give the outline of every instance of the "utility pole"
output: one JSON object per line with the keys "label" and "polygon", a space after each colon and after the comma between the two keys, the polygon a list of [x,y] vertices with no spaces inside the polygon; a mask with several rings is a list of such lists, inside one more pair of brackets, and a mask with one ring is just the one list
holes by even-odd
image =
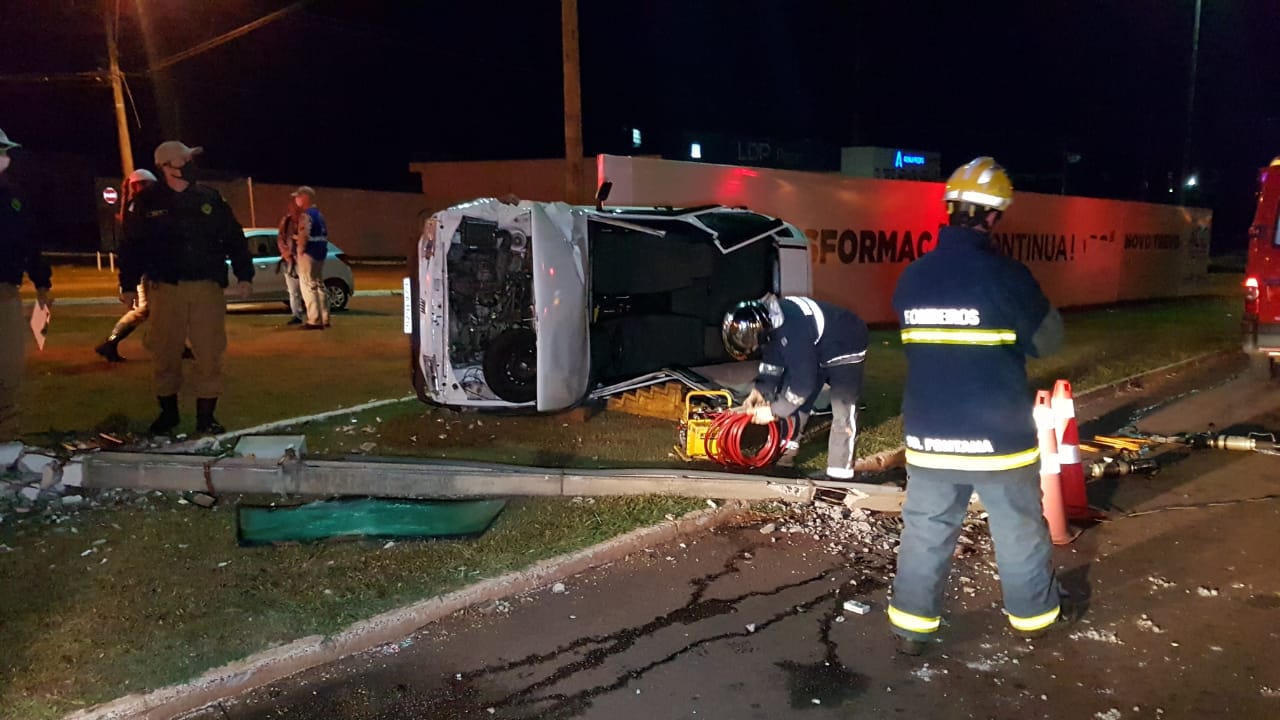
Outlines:
{"label": "utility pole", "polygon": [[583,153],[578,22],[578,0],[561,0],[562,18],[562,42],[565,151],[566,155],[565,200],[570,203],[583,202],[583,190],[581,186],[583,170]]}
{"label": "utility pole", "polygon": [[1178,197],[1179,205],[1185,204],[1187,188],[1186,184],[1191,167],[1192,141],[1194,122],[1195,89],[1197,77],[1198,55],[1201,21],[1202,0],[1196,0],[1195,5],[1190,66],[1187,97],[1186,125],[1184,132],[1184,144],[1180,175],[1178,179]]}
{"label": "utility pole", "polygon": [[[108,71],[113,93],[114,105],[123,173],[122,177],[126,177],[134,171],[133,156],[122,87],[122,76],[119,66],[117,39],[117,24],[118,12],[114,13],[109,8],[110,0],[104,0],[103,13],[106,31],[109,67]],[[118,0],[116,7],[118,11]]]}

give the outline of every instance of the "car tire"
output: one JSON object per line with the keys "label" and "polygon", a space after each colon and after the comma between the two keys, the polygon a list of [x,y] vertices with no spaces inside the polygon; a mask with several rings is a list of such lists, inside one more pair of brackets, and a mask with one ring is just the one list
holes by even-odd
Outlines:
{"label": "car tire", "polygon": [[517,404],[529,403],[536,400],[537,379],[536,359],[536,335],[531,329],[513,328],[500,333],[489,342],[483,357],[483,367],[486,384],[502,400]]}
{"label": "car tire", "polygon": [[332,278],[325,281],[325,289],[330,311],[341,311],[346,309],[351,296],[351,290],[341,279]]}

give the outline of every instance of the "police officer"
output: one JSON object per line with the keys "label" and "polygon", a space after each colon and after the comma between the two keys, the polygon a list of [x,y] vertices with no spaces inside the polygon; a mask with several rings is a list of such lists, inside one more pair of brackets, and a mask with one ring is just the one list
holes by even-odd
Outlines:
{"label": "police officer", "polygon": [[949,224],[940,231],[936,249],[906,267],[893,296],[908,364],[903,408],[908,482],[894,591],[887,615],[905,653],[919,655],[940,629],[942,595],[955,544],[973,492],[977,492],[989,514],[1007,617],[1015,632],[1034,636],[1073,620],[1074,609],[1064,602],[1052,570],[1050,537],[1041,507],[1038,446],[1025,367],[1026,358],[1054,353],[1062,344],[1062,320],[1026,266],[996,251],[989,233],[1013,201],[1013,187],[1004,169],[988,156],[959,167],[946,183],[944,196]]}
{"label": "police officer", "polygon": [[823,384],[829,385],[833,419],[828,444],[827,477],[846,481],[853,477],[856,412],[863,376],[863,363],[868,345],[868,332],[865,322],[852,312],[837,306],[799,296],[777,297],[770,294],[759,300],[743,301],[725,315],[721,332],[727,351],[741,361],[762,347],[762,358],[755,384],[743,406],[757,425],[796,416],[796,433],[778,463],[785,468],[793,465],[799,446],[798,442]]}
{"label": "police officer", "polygon": [[131,307],[137,303],[136,285],[146,276],[151,325],[145,343],[154,358],[156,392],[161,411],[149,430],[154,435],[169,435],[180,422],[177,394],[181,386],[184,342],[188,337],[195,355],[191,386],[197,398],[197,433],[224,433],[214,414],[222,386],[222,364],[226,343],[224,290],[228,281],[226,261],[230,259],[240,297],[250,295],[253,266],[243,231],[226,202],[216,190],[195,183],[193,158],[203,150],[170,140],[156,147],[154,159],[163,181],[143,191],[126,210],[120,273],[121,302]]}
{"label": "police officer", "polygon": [[18,394],[21,384],[25,361],[25,337],[29,332],[25,326],[19,291],[24,272],[36,288],[38,303],[48,306],[51,302],[51,269],[44,260],[30,225],[30,210],[13,188],[6,173],[11,161],[9,151],[21,147],[0,130],[0,442],[15,441],[19,436]]}

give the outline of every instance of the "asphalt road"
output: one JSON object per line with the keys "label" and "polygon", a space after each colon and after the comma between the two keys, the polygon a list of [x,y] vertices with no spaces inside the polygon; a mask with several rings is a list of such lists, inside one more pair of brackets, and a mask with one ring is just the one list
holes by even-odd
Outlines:
{"label": "asphalt road", "polygon": [[[1075,544],[1055,551],[1064,583],[1090,597],[1089,612],[1071,631],[1031,642],[1010,636],[1000,613],[998,578],[980,529],[970,533],[949,584],[949,613],[944,642],[919,659],[898,655],[883,614],[893,561],[893,517],[876,518],[877,529],[844,540],[851,523],[815,524],[826,530],[787,532],[789,520],[767,535],[756,525],[712,533],[684,546],[664,547],[570,579],[560,593],[550,589],[454,616],[399,643],[297,676],[289,681],[207,709],[194,716],[202,719],[305,718],[778,718],[1155,718],[1280,717],[1280,666],[1271,659],[1280,635],[1280,573],[1274,565],[1280,532],[1280,457],[1204,450],[1165,452],[1161,474],[1090,485],[1091,498],[1110,510],[1111,521],[1090,528]],[[1280,387],[1255,374],[1220,384],[1241,365],[1222,362],[1194,373],[1164,378],[1082,405],[1082,411],[1104,416],[1093,429],[1113,429],[1127,422],[1137,408],[1165,402],[1140,423],[1147,432],[1200,431],[1209,425],[1280,429]],[[847,598],[870,603],[873,612],[862,616],[841,609]]]}

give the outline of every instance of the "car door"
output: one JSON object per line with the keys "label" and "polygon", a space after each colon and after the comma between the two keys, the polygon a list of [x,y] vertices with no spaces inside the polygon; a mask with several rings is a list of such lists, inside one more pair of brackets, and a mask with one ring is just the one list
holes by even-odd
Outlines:
{"label": "car door", "polygon": [[284,270],[276,241],[276,232],[260,232],[247,235],[250,253],[253,260],[255,273],[253,284],[253,299],[263,301],[279,300],[287,298],[287,290],[283,274]]}

